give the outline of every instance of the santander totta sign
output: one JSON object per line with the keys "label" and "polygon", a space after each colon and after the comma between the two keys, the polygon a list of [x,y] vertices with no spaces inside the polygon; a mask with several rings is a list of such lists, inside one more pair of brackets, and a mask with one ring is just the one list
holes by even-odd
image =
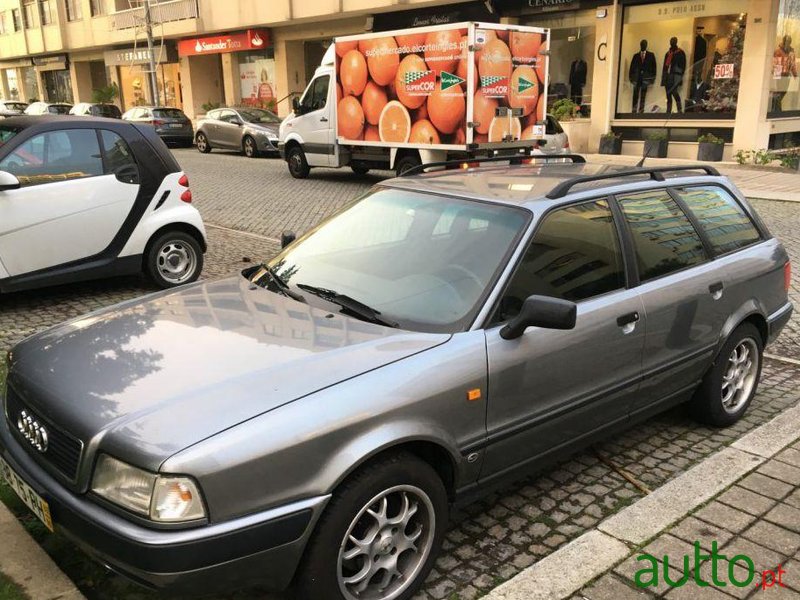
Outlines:
{"label": "santander totta sign", "polygon": [[247,30],[243,32],[198,38],[185,39],[178,42],[178,56],[187,56],[213,54],[261,49],[270,46],[270,39],[268,30]]}

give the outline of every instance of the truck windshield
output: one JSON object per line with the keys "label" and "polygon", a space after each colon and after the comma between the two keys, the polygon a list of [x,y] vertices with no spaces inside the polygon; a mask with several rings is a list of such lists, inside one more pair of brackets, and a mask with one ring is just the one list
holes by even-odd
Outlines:
{"label": "truck windshield", "polygon": [[391,188],[378,188],[355,202],[286,248],[263,268],[249,274],[252,281],[278,293],[289,293],[311,304],[342,312],[368,320],[387,323],[408,330],[431,332],[458,332],[469,326],[530,218],[530,212],[517,208]]}

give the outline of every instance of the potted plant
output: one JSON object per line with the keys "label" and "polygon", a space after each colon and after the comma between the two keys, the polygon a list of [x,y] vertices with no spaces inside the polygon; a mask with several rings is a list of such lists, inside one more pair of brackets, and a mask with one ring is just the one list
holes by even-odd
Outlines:
{"label": "potted plant", "polygon": [[622,150],[622,138],[621,134],[610,131],[601,136],[600,140],[599,153],[601,154],[616,155],[620,155]]}
{"label": "potted plant", "polygon": [[571,100],[566,97],[555,102],[550,109],[550,113],[554,118],[560,122],[569,121],[573,120],[577,115],[579,110],[579,106]]}
{"label": "potted plant", "polygon": [[703,161],[711,161],[718,162],[722,160],[724,148],[724,140],[721,138],[709,133],[701,136],[698,139],[698,160]]}
{"label": "potted plant", "polygon": [[567,135],[571,151],[578,152],[584,152],[588,151],[588,145],[591,121],[587,119],[578,118],[580,107],[568,98],[562,98],[553,103],[548,112],[552,116],[558,121]]}
{"label": "potted plant", "polygon": [[666,130],[659,130],[648,133],[645,137],[643,157],[654,158],[666,158],[668,149],[668,136]]}

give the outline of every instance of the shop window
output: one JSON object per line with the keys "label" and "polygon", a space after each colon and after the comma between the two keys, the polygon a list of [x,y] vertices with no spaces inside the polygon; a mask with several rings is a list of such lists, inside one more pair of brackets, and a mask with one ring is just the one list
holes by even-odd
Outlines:
{"label": "shop window", "polygon": [[772,55],[772,71],[770,81],[770,100],[768,111],[770,117],[793,116],[800,116],[800,81],[798,77],[798,69],[796,53],[794,45],[800,38],[800,3],[796,0],[781,0],[777,28],[777,37]]}
{"label": "shop window", "polygon": [[239,68],[241,103],[246,106],[252,106],[269,110],[274,112],[276,108],[275,65],[273,48],[262,50],[236,53]]}
{"label": "shop window", "polygon": [[728,0],[723,3],[703,3],[690,0],[625,7],[624,13],[616,113],[621,117],[650,118],[734,118],[737,106],[747,17],[746,13],[748,0]]}
{"label": "shop window", "polygon": [[6,76],[8,88],[9,96],[9,100],[20,100],[19,87],[16,69],[6,69]]}

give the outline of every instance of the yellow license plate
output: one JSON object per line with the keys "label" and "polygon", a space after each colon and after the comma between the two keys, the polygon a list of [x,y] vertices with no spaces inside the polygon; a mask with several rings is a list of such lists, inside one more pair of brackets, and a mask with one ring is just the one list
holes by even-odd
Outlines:
{"label": "yellow license plate", "polygon": [[0,457],[0,474],[21,499],[45,525],[52,533],[53,529],[53,525],[48,503],[43,499],[21,478],[14,471],[2,457]]}

